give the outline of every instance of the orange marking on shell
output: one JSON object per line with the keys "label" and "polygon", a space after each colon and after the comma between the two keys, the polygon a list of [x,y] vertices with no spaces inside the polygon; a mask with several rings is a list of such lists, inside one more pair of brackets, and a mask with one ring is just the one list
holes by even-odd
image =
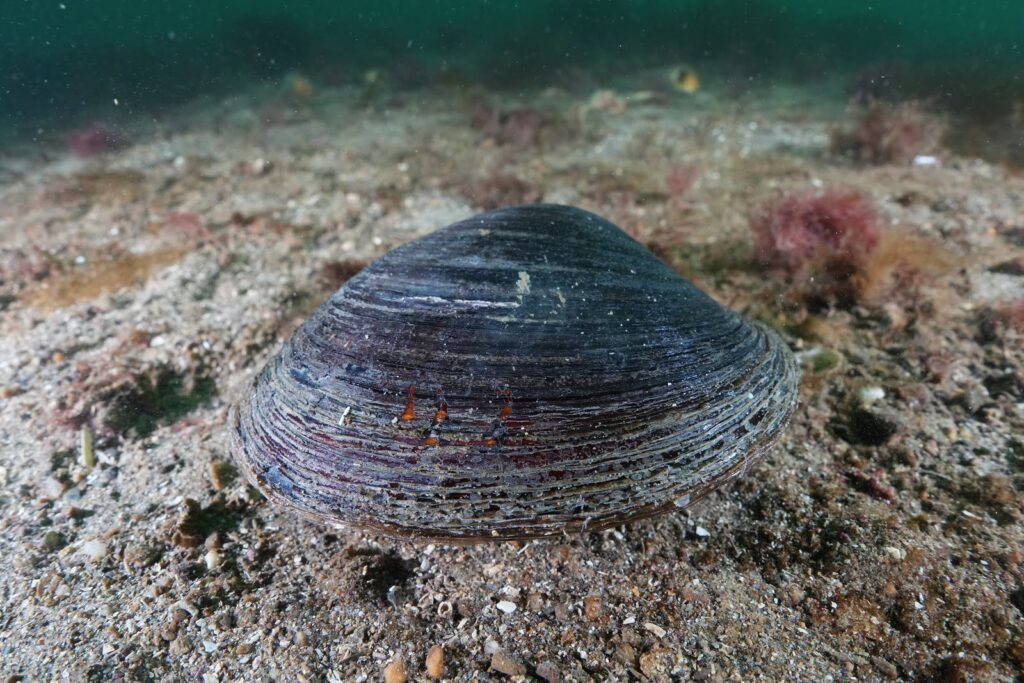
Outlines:
{"label": "orange marking on shell", "polygon": [[424,445],[429,446],[435,446],[439,443],[437,438],[432,436],[428,436],[424,441]]}
{"label": "orange marking on shell", "polygon": [[414,385],[409,384],[408,395],[404,411],[401,416],[401,419],[405,421],[409,421],[413,420],[415,416],[414,407]]}
{"label": "orange marking on shell", "polygon": [[499,418],[504,421],[512,412],[512,408],[510,404],[506,404],[500,409]]}
{"label": "orange marking on shell", "polygon": [[447,404],[444,399],[440,399],[437,410],[435,414],[434,421],[437,423],[444,421],[448,418],[448,408]]}

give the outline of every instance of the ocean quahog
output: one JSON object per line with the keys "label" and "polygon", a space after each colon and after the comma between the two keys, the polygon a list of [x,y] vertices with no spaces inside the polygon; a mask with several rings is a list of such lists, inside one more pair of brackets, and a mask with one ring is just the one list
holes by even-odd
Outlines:
{"label": "ocean quahog", "polygon": [[493,211],[453,224],[389,252],[351,279],[314,312],[256,378],[249,393],[232,412],[230,427],[238,458],[250,481],[271,499],[315,519],[417,537],[459,542],[538,537],[600,528],[685,507],[757,462],[778,438],[795,406],[800,373],[793,356],[778,335],[715,302],[611,223],[591,213],[567,206],[529,205]]}

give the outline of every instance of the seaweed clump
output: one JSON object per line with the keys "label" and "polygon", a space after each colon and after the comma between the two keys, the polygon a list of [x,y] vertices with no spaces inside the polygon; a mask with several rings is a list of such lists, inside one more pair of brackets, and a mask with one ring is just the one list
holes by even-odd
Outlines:
{"label": "seaweed clump", "polygon": [[793,293],[811,308],[876,304],[898,284],[902,303],[913,310],[919,307],[921,286],[928,278],[948,271],[956,260],[934,240],[924,236],[897,231],[884,231],[882,218],[872,201],[858,190],[831,187],[823,191],[800,190],[768,202],[751,218],[750,225],[755,235],[756,258],[763,267],[787,278],[793,286]]}
{"label": "seaweed clump", "polygon": [[86,126],[73,131],[66,137],[66,145],[68,150],[80,158],[87,158],[97,156],[124,149],[129,145],[129,141],[123,134],[101,122],[94,122]]}
{"label": "seaweed clump", "polygon": [[500,207],[532,203],[539,201],[542,197],[541,191],[535,186],[512,175],[497,173],[474,184],[468,188],[467,196],[474,204],[485,210],[492,210]]}
{"label": "seaweed clump", "polygon": [[925,109],[920,103],[911,101],[896,104],[875,101],[863,109],[852,129],[841,129],[834,132],[831,141],[832,152],[863,162],[875,164],[908,164],[920,155],[932,154],[938,150],[947,127],[941,118]]}
{"label": "seaweed clump", "polygon": [[473,111],[471,121],[472,127],[481,131],[501,145],[523,148],[530,147],[539,142],[542,129],[547,121],[542,111],[530,107],[502,110],[488,104],[480,104]]}
{"label": "seaweed clump", "polygon": [[1003,338],[1009,332],[1024,333],[1024,298],[1012,302],[990,307],[986,307],[981,310],[978,317],[979,341],[983,343],[991,343]]}
{"label": "seaweed clump", "polygon": [[860,192],[850,189],[829,189],[819,193],[813,190],[797,191],[765,204],[752,218],[750,224],[755,236],[755,250],[758,261],[768,269],[785,275],[801,286],[810,298],[828,303],[854,303],[857,298],[855,277],[880,240],[880,218],[872,202]]}

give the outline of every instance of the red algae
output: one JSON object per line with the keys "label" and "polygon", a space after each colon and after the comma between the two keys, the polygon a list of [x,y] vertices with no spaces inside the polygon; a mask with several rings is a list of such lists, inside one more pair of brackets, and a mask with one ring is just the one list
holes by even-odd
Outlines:
{"label": "red algae", "polygon": [[1011,303],[1001,306],[996,309],[996,313],[1002,321],[1004,325],[1017,331],[1024,332],[1024,299],[1019,299]]}
{"label": "red algae", "polygon": [[472,127],[495,139],[499,144],[522,148],[529,147],[538,142],[541,131],[545,123],[545,116],[538,110],[530,107],[502,110],[487,104],[480,104],[474,109],[471,119]]}
{"label": "red algae", "polygon": [[486,210],[490,210],[505,206],[538,202],[542,197],[542,192],[537,187],[514,176],[502,173],[496,173],[470,186],[466,192],[467,196],[474,204]]}
{"label": "red algae", "polygon": [[683,210],[689,208],[689,203],[686,199],[700,177],[701,173],[698,167],[685,164],[679,164],[671,167],[668,171],[665,178],[665,185],[671,207]]}
{"label": "red algae", "polygon": [[128,139],[121,133],[100,122],[95,122],[71,132],[66,139],[67,148],[78,157],[85,158],[92,157],[123,149],[129,145]]}
{"label": "red algae", "polygon": [[787,278],[800,298],[810,305],[829,305],[878,304],[882,297],[898,288],[900,304],[913,309],[918,302],[921,285],[935,276],[948,272],[958,261],[941,243],[929,237],[898,230],[883,231],[881,218],[871,200],[857,190],[834,188],[818,192],[811,190],[798,191],[769,202],[751,218],[750,226],[755,235],[755,255],[762,266]]}
{"label": "red algae", "polygon": [[675,197],[682,197],[689,193],[692,189],[700,176],[700,169],[691,165],[681,164],[672,166],[666,174],[666,189],[669,195]]}
{"label": "red algae", "polygon": [[942,119],[929,111],[919,102],[905,102],[897,104],[875,102],[862,111],[853,129],[836,131],[831,139],[833,152],[864,162],[876,164],[907,164],[919,155],[931,154],[938,150],[947,127]]}
{"label": "red algae", "polygon": [[751,228],[756,235],[755,250],[758,260],[766,267],[792,275],[805,271],[814,263],[823,259],[855,259],[872,251],[878,243],[880,235],[880,219],[872,202],[860,191],[849,189],[829,189],[819,193],[813,190],[796,191],[766,204],[751,220]]}
{"label": "red algae", "polygon": [[208,239],[212,234],[206,225],[205,221],[201,215],[195,212],[181,211],[169,211],[164,218],[164,225],[178,235],[194,240]]}

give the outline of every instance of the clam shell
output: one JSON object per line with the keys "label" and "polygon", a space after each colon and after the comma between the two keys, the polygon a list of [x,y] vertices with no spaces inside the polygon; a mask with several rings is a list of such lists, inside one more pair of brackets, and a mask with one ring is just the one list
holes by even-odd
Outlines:
{"label": "clam shell", "polygon": [[256,378],[250,395],[232,412],[231,429],[238,458],[250,481],[270,498],[311,517],[404,535],[458,541],[537,537],[598,528],[683,507],[747,469],[770,448],[795,406],[799,376],[795,359],[777,334],[716,303],[611,223],[591,213],[565,206],[531,205],[498,210],[456,223],[389,252],[352,279],[316,310]]}

